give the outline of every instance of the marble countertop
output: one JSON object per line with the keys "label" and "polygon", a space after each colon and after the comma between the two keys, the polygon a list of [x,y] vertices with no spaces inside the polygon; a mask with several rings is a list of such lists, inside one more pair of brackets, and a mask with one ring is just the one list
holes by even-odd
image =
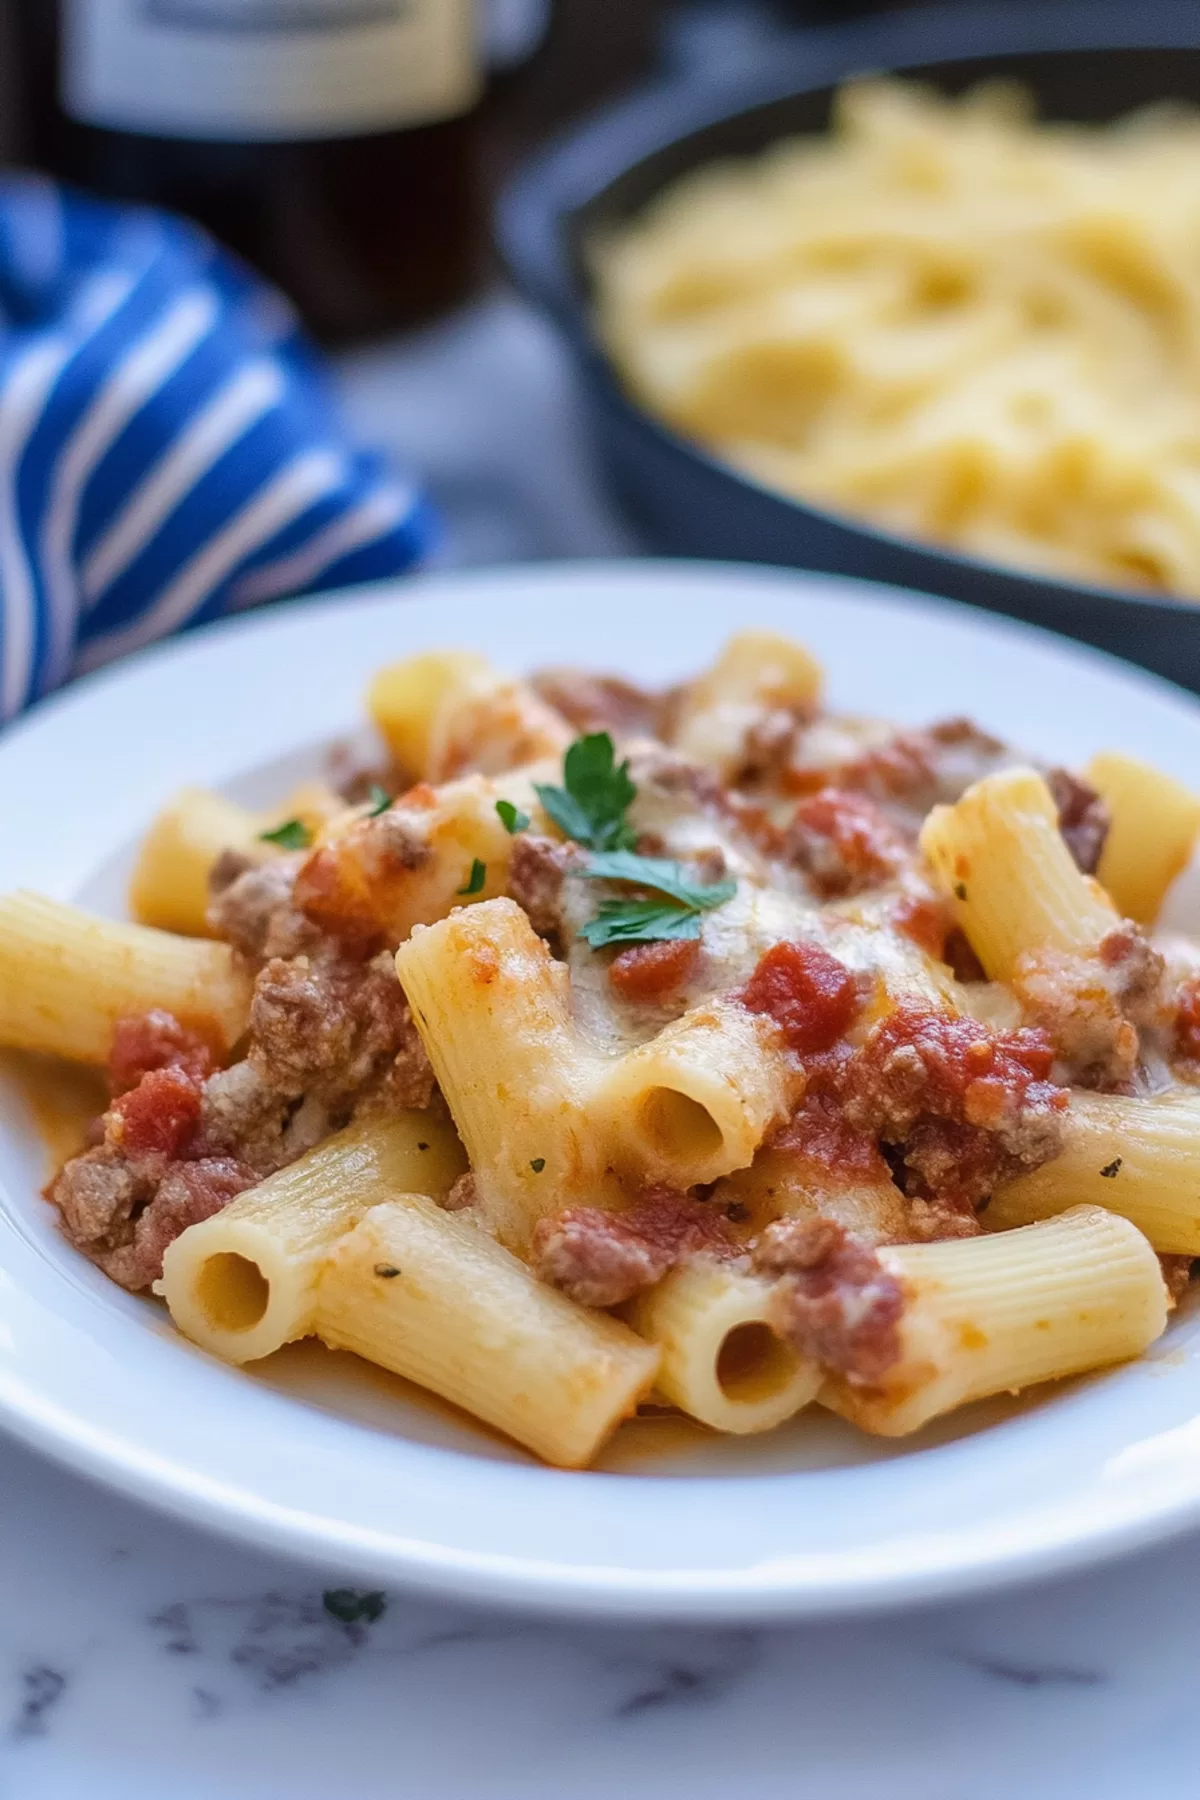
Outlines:
{"label": "marble countertop", "polygon": [[1065,1583],[920,1614],[780,1631],[538,1624],[390,1595],[376,1623],[345,1626],[328,1615],[322,1595],[337,1579],[229,1545],[148,1514],[6,1445],[0,1451],[0,1796],[8,1800],[491,1800],[675,1800],[1184,1800],[1197,1792],[1194,1716],[1200,1635],[1191,1582],[1200,1586],[1200,1542],[1195,1540]]}
{"label": "marble countertop", "polygon": [[[480,1800],[730,1800],[1183,1800],[1200,1792],[1193,1725],[1200,1642],[1191,1578],[1200,1586],[1200,1538],[1061,1584],[884,1620],[782,1631],[548,1625],[389,1595],[375,1622],[339,1623],[322,1601],[340,1578],[241,1549],[144,1512],[0,1441],[0,1800]],[[355,428],[417,465],[447,513],[449,563],[637,551],[599,491],[561,352],[517,302],[496,295],[412,343],[343,359],[339,378]]]}

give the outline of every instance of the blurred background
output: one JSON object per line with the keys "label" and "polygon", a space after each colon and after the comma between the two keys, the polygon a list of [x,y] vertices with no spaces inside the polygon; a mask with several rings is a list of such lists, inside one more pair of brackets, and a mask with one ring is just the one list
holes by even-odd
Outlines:
{"label": "blurred background", "polygon": [[333,366],[350,429],[422,479],[446,522],[444,560],[456,565],[514,558],[621,553],[642,548],[641,538],[609,502],[595,471],[569,359],[547,323],[513,295],[493,247],[489,216],[496,196],[522,158],[584,116],[641,85],[734,71],[769,58],[774,44],[900,6],[846,0],[429,0],[424,10],[471,13],[471,65],[441,118],[425,119],[422,95],[397,93],[394,114],[365,122],[351,99],[339,133],[336,94],[315,126],[281,139],[264,103],[251,127],[209,105],[193,66],[148,81],[139,69],[123,81],[121,35],[177,25],[200,31],[235,68],[266,27],[281,50],[314,42],[320,27],[393,10],[364,0],[0,0],[0,163],[49,171],[94,192],[178,209],[200,220],[290,294],[318,339],[335,352]]}
{"label": "blurred background", "polygon": [[[899,0],[491,0],[429,0],[418,10],[469,15],[472,69],[442,103],[416,89],[378,104],[379,124],[356,115],[356,101],[330,94],[327,113],[290,141],[261,90],[255,117],[242,122],[196,96],[194,65],[167,66],[152,93],[132,78],[126,91],[104,64],[136,42],[139,27],[201,32],[234,66],[250,54],[250,37],[273,36],[277,61],[325,27],[388,17],[390,0],[8,0],[0,0],[0,149],[6,162],[41,168],[107,195],[168,205],[197,217],[291,293],[318,335],[331,344],[362,339],[431,318],[464,299],[492,274],[487,205],[521,156],[586,113],[640,83],[726,68],[761,54],[779,37],[902,8]],[[101,23],[129,14],[124,45]]]}
{"label": "blurred background", "polygon": [[[1099,126],[1200,96],[1200,7],[1187,0],[944,0],[936,6],[871,0],[0,0],[0,165],[46,173],[84,192],[193,217],[289,296],[327,360],[348,436],[430,497],[443,524],[437,556],[449,565],[650,552],[762,560],[881,579],[988,607],[1080,637],[1200,689],[1200,259],[1197,115],[1179,113],[1158,174],[1105,148],[1134,138],[1094,131],[1064,150],[1053,121]],[[716,157],[766,151],[789,134],[826,134],[840,83],[857,73],[908,69],[952,97],[995,75],[1017,80],[1050,127],[1015,147],[1041,169],[1015,213],[1005,125],[994,126],[991,164],[975,163],[971,128],[930,107],[926,117],[881,124],[927,149],[882,151],[864,205],[884,222],[855,254],[906,297],[871,320],[848,300],[836,346],[797,321],[819,303],[822,257],[804,201],[780,208],[775,276],[761,276],[758,339],[726,346],[743,418],[759,384],[767,399],[757,463],[679,405],[657,404],[603,329],[588,231],[625,224],[682,174]],[[841,400],[868,408],[860,466],[886,408],[869,363],[885,364],[897,407],[911,358],[929,362],[926,397],[893,432],[892,497],[829,490]],[[842,372],[819,432],[803,421],[821,402],[811,360]],[[973,331],[981,348],[960,380],[956,344]],[[664,370],[688,354],[685,328],[666,348]],[[811,451],[806,477],[787,471],[795,450]],[[716,242],[700,290],[731,250]],[[1008,310],[1004,349],[994,343],[996,308]],[[941,173],[922,175],[938,139]]]}

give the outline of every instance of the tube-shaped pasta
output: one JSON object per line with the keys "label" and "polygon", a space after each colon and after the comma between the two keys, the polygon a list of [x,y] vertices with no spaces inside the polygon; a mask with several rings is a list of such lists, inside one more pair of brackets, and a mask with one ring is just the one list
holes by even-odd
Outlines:
{"label": "tube-shaped pasta", "polygon": [[612,1158],[632,1173],[683,1188],[715,1180],[749,1164],[768,1130],[788,1115],[795,1083],[779,1050],[776,1029],[769,1020],[729,1002],[714,1000],[696,1007],[611,1065],[596,1089],[597,1123],[608,1133]]}
{"label": "tube-shaped pasta", "polygon": [[505,891],[514,840],[496,810],[498,800],[506,800],[533,817],[542,818],[533,783],[543,773],[552,780],[551,767],[494,778],[474,774],[436,788],[420,785],[381,815],[350,814],[325,828],[297,877],[296,895],[309,917],[333,930],[357,929],[368,935],[379,933],[394,943],[404,942],[416,924],[433,924],[458,904],[482,865],[483,874],[471,897],[490,900]]}
{"label": "tube-shaped pasta", "polygon": [[184,788],[161,810],[143,839],[130,883],[129,906],[133,917],[142,924],[191,936],[207,936],[208,874],[221,853],[230,849],[258,859],[278,853],[260,839],[261,825],[256,814],[217,793],[197,788]]}
{"label": "tube-shaped pasta", "polygon": [[536,1279],[525,1265],[462,1214],[447,1214],[422,1195],[406,1194],[369,1212],[336,1246],[320,1276],[315,1327],[327,1346],[351,1351],[423,1385],[510,1435],[550,1462],[567,1468],[587,1465],[611,1431],[632,1412],[655,1378],[658,1352],[611,1316],[578,1306]]}
{"label": "tube-shaped pasta", "polygon": [[911,1230],[905,1199],[884,1166],[872,1156],[861,1169],[835,1169],[794,1147],[774,1145],[761,1148],[748,1168],[737,1171],[718,1183],[711,1196],[712,1209],[728,1216],[733,1207],[734,1234],[753,1238],[772,1221],[786,1217],[822,1217],[834,1220],[863,1241],[872,1245],[903,1241]]}
{"label": "tube-shaped pasta", "polygon": [[823,1379],[819,1365],[803,1360],[769,1323],[770,1283],[741,1269],[700,1257],[674,1270],[629,1307],[628,1318],[636,1331],[660,1349],[663,1356],[656,1383],[659,1392],[683,1411],[718,1431],[740,1434],[768,1431],[797,1413],[814,1398]]}
{"label": "tube-shaped pasta", "polygon": [[182,788],[156,816],[141,844],[129,887],[129,907],[134,919],[143,924],[189,936],[211,936],[207,922],[210,870],[224,851],[233,850],[258,862],[281,855],[279,848],[264,838],[262,832],[295,818],[314,832],[348,810],[339,797],[323,784],[313,781],[295,788],[281,808],[258,814],[217,793],[199,788]]}
{"label": "tube-shaped pasta", "polygon": [[1118,922],[1117,914],[1100,888],[1079,871],[1059,831],[1057,809],[1044,779],[1031,768],[1016,768],[989,776],[970,787],[954,806],[934,807],[923,826],[919,843],[944,893],[952,900],[958,922],[991,980],[1008,981],[1021,953],[1045,948],[1087,955]]}
{"label": "tube-shaped pasta", "polygon": [[1200,827],[1200,799],[1180,783],[1140,760],[1114,751],[1096,754],[1086,772],[1086,779],[1105,801],[1111,821],[1096,874],[1122,915],[1147,925],[1154,922],[1170,885],[1189,862]]}
{"label": "tube-shaped pasta", "polygon": [[780,634],[763,631],[747,631],[731,637],[712,668],[686,687],[675,721],[673,741],[684,754],[715,769],[724,778],[733,778],[744,756],[746,731],[760,719],[764,710],[779,709],[807,712],[819,703],[823,671],[805,648]]}
{"label": "tube-shaped pasta", "polygon": [[1132,1221],[1161,1254],[1200,1255],[1200,1094],[1186,1091],[1153,1099],[1074,1092],[1063,1122],[1064,1144],[1061,1154],[1038,1170],[1007,1183],[996,1192],[981,1218],[986,1228],[999,1231],[1056,1215],[1077,1204],[1097,1204]]}
{"label": "tube-shaped pasta", "polygon": [[255,1360],[312,1331],[317,1281],[334,1244],[372,1207],[419,1186],[436,1199],[446,1193],[466,1164],[453,1130],[432,1112],[410,1112],[361,1121],[334,1135],[288,1167],[248,1190],[221,1212],[183,1232],[165,1253],[162,1281],[155,1288],[165,1298],[176,1325],[192,1340],[224,1359],[240,1364]]}
{"label": "tube-shaped pasta", "polygon": [[0,897],[0,1045],[51,1053],[81,1062],[105,1063],[118,1019],[163,1007],[227,1052],[247,1028],[251,991],[251,980],[236,964],[228,946],[110,920],[27,891]]}
{"label": "tube-shaped pasta", "polygon": [[563,753],[572,735],[561,716],[545,704],[528,684],[500,674],[479,654],[443,651],[420,654],[380,670],[370,685],[366,704],[397,762],[415,776],[437,783],[471,770],[495,774]]}
{"label": "tube-shaped pasta", "polygon": [[1078,1207],[1048,1221],[991,1236],[879,1249],[879,1259],[905,1290],[906,1304],[900,1323],[902,1358],[879,1388],[857,1388],[841,1378],[831,1379],[821,1391],[820,1401],[874,1435],[897,1436],[912,1432],[934,1417],[970,1401],[1094,1369],[1138,1355],[1163,1332],[1166,1321],[1166,1292],[1155,1253],[1135,1226],[1097,1207]]}
{"label": "tube-shaped pasta", "polygon": [[527,1254],[536,1221],[581,1197],[596,1198],[605,1158],[591,1114],[592,1067],[571,1023],[565,967],[555,963],[521,908],[510,899],[496,899],[460,910],[435,925],[416,929],[396,955],[397,969],[418,1029],[469,1156],[484,1209],[503,1243],[520,1255]]}

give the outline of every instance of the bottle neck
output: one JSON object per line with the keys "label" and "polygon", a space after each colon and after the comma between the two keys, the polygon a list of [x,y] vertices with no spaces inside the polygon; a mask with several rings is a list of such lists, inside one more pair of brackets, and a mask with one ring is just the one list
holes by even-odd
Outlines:
{"label": "bottle neck", "polygon": [[170,138],[221,141],[293,141],[366,135],[428,124],[467,112],[479,96],[482,75],[473,0],[60,0],[59,84],[62,107],[74,121],[118,131]]}

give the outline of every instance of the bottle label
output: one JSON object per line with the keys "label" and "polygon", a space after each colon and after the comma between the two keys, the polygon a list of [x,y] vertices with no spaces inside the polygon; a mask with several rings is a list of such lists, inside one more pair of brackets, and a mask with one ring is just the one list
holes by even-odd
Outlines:
{"label": "bottle label", "polygon": [[456,116],[470,107],[481,88],[473,0],[64,0],[63,101],[67,112],[83,122],[137,133],[212,140],[284,140],[369,134]]}

